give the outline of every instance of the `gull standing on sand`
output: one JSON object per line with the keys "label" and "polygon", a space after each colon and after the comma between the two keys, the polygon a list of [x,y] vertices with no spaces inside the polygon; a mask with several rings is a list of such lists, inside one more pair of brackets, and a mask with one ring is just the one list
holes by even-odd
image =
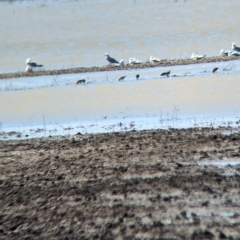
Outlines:
{"label": "gull standing on sand", "polygon": [[191,58],[191,59],[195,60],[199,60],[207,56],[205,55],[201,55],[194,53],[192,53]]}
{"label": "gull standing on sand", "polygon": [[119,62],[118,66],[120,66],[124,67],[124,62],[122,58]]}
{"label": "gull standing on sand", "polygon": [[228,50],[223,49],[220,51],[220,55],[223,56],[228,56],[230,51]]}
{"label": "gull standing on sand", "polygon": [[240,52],[240,47],[237,47],[235,43],[232,43],[232,50],[235,51]]}
{"label": "gull standing on sand", "polygon": [[162,61],[161,60],[153,56],[150,56],[150,62],[154,63],[158,62]]}
{"label": "gull standing on sand", "polygon": [[235,56],[236,57],[240,56],[240,52],[236,51],[229,51],[229,56]]}
{"label": "gull standing on sand", "polygon": [[110,64],[119,64],[119,62],[115,59],[111,57],[110,56],[107,52],[104,56],[105,56],[105,58],[109,63]]}
{"label": "gull standing on sand", "polygon": [[29,58],[25,60],[27,61],[26,62],[27,66],[25,72],[32,72],[34,67],[43,67],[43,65],[35,63],[36,62],[31,62],[33,61]]}
{"label": "gull standing on sand", "polygon": [[33,70],[31,66],[27,65],[25,70],[26,74],[28,71],[28,73],[33,72]]}
{"label": "gull standing on sand", "polygon": [[29,57],[26,61],[26,64],[32,67],[43,67],[43,65],[35,63],[36,62],[32,62],[32,61]]}
{"label": "gull standing on sand", "polygon": [[141,64],[142,62],[142,61],[135,58],[129,58],[129,64],[133,64],[131,65],[137,64]]}

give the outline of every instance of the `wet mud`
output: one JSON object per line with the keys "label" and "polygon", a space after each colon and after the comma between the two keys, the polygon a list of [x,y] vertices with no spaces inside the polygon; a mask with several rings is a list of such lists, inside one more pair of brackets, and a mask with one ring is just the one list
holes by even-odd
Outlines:
{"label": "wet mud", "polygon": [[1,179],[0,178],[1,199],[0,232],[3,239],[159,239],[240,239],[240,165],[222,167],[211,165],[200,165],[201,161],[240,159],[240,133],[232,132],[230,128],[226,134],[226,129],[195,128],[178,130],[174,129],[165,130],[137,131],[89,135],[78,134],[68,137],[57,137],[8,141],[0,141]]}
{"label": "wet mud", "polygon": [[121,70],[140,69],[156,67],[161,67],[182,65],[195,64],[202,63],[221,62],[235,60],[239,60],[240,58],[240,57],[228,57],[216,56],[214,57],[206,57],[202,59],[198,60],[188,59],[177,59],[171,60],[165,59],[160,61],[160,62],[155,63],[145,62],[145,63],[130,65],[132,64],[125,64],[125,66],[120,66],[108,65],[100,67],[82,67],[66,69],[54,70],[44,70],[34,71],[29,73],[23,72],[8,73],[4,73],[0,74],[0,79],[16,78],[21,77],[31,77],[49,75],[55,75],[66,74],[77,73],[98,72],[106,71]]}

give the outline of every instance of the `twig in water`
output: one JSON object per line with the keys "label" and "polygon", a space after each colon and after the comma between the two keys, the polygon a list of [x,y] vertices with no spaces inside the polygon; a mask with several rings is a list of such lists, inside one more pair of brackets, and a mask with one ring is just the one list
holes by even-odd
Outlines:
{"label": "twig in water", "polygon": [[160,120],[159,120],[161,123],[162,125],[162,121],[163,122],[161,108],[160,110]]}
{"label": "twig in water", "polygon": [[178,120],[178,116],[177,113],[179,110],[174,104],[173,115],[176,120]]}
{"label": "twig in water", "polygon": [[44,114],[42,114],[44,127],[44,131],[46,132],[46,127]]}
{"label": "twig in water", "polygon": [[223,71],[229,71],[233,69],[233,64],[232,63],[230,63],[228,64],[227,65],[224,69],[223,67]]}

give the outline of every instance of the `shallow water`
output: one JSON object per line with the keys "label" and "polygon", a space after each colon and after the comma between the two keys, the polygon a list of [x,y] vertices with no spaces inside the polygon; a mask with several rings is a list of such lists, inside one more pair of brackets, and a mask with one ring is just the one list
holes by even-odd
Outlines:
{"label": "shallow water", "polygon": [[[156,78],[157,69],[142,70],[140,80],[135,79],[136,70],[129,71],[125,81],[119,82],[117,77],[122,71],[108,72],[108,80],[105,73],[93,73],[87,84],[79,85],[75,84],[76,75],[62,75],[56,80],[58,84],[49,87],[38,85],[43,82],[45,77],[14,79],[8,80],[8,86],[12,85],[12,89],[0,91],[1,131],[20,131],[40,128],[34,132],[44,134],[47,130],[53,135],[81,132],[85,133],[117,131],[132,129],[144,129],[178,127],[229,126],[237,127],[240,123],[239,94],[240,84],[238,72],[198,75],[189,77],[161,77]],[[31,80],[36,83],[33,89],[25,88]],[[44,84],[48,85],[52,81],[53,76],[49,76],[45,80]],[[21,90],[16,90],[18,82]],[[101,80],[92,81],[95,77]]]}
{"label": "shallow water", "polygon": [[[31,77],[26,77],[6,79],[0,80],[0,91],[8,91],[25,90],[37,88],[41,88],[61,86],[76,85],[77,80],[81,79],[85,79],[86,83],[82,85],[105,83],[113,83],[118,81],[121,76],[126,76],[124,82],[132,81],[136,81],[136,74],[140,75],[138,81],[154,79],[158,79],[167,80],[168,78],[160,76],[161,73],[171,70],[169,77],[187,77],[207,75],[212,75],[210,78],[214,77],[214,75],[225,75],[226,77],[230,74],[240,74],[240,60],[233,60],[235,61],[205,63],[163,67],[156,67],[141,69],[124,70],[101,72],[92,72],[72,74],[52,75],[47,76]],[[218,67],[217,72],[213,75],[212,70],[214,67]]]}
{"label": "shallow water", "polygon": [[[0,130],[4,132],[19,131],[30,136],[40,136],[44,134],[55,135],[80,132],[89,133],[124,130],[178,127],[227,126],[238,127],[240,123],[240,93],[240,61],[203,64],[122,71],[117,71],[6,79],[0,81]],[[151,55],[161,58],[187,58],[194,52],[211,56],[217,56],[222,48],[230,49],[232,42],[237,42],[240,37],[240,30],[236,19],[238,19],[240,2],[236,0],[226,1],[219,4],[217,0],[208,1],[203,4],[200,0],[158,0],[146,1],[140,0],[126,1],[109,0],[97,1],[91,0],[61,1],[28,1],[0,2],[0,46],[1,55],[0,62],[0,72],[10,72],[23,71],[25,67],[25,59],[29,57],[36,61],[45,65],[44,69],[66,68],[84,66],[107,65],[103,55],[108,52],[118,60],[122,58],[126,63],[131,56],[146,62]],[[160,77],[160,73],[171,69],[171,78]],[[76,86],[76,80],[85,78],[87,83]],[[213,67],[220,67],[216,74],[211,73]],[[123,82],[119,82],[118,77],[127,75]],[[137,73],[141,74],[139,80],[134,79]]]}
{"label": "shallow water", "polygon": [[24,71],[26,57],[45,65],[45,69],[50,69],[100,65],[107,65],[103,55],[107,52],[118,60],[122,59],[126,62],[131,56],[146,61],[151,55],[161,58],[188,58],[194,52],[211,56],[219,55],[221,49],[230,49],[232,42],[240,46],[240,30],[238,21],[240,4],[239,0],[222,1],[220,5],[218,0],[205,1],[204,3],[200,0],[153,0],[149,1],[141,0],[104,0],[100,1],[90,0],[68,1],[37,1],[0,1],[0,50],[1,54],[0,63],[0,72],[9,72]]}
{"label": "shallow water", "polygon": [[240,165],[240,159],[229,159],[225,160],[212,160],[199,162],[198,165],[205,166],[212,166],[225,167],[231,165],[229,166],[233,166]]}
{"label": "shallow water", "polygon": [[147,115],[151,116],[155,115],[160,118],[160,115],[171,118],[175,113],[179,117],[219,117],[240,116],[239,107],[239,95],[240,83],[238,74],[233,74],[229,75],[196,76],[189,78],[162,78],[137,81],[138,80],[123,82],[114,81],[112,82],[104,82],[97,84],[93,84],[61,86],[18,91],[5,91],[1,92],[0,97],[1,121],[3,125],[31,122],[42,123],[42,114],[49,122],[68,122],[100,119],[106,116],[109,118],[129,116],[142,116]]}
{"label": "shallow water", "polygon": [[[215,211],[215,209],[210,211],[208,210],[204,210],[202,209],[198,211],[194,211],[194,214],[198,217],[206,217],[215,216],[219,216],[227,218],[233,218],[234,216],[238,216],[238,212],[236,211],[237,212],[226,211],[228,210],[224,211],[219,211],[216,209]],[[189,211],[187,214],[188,219],[189,218],[192,217],[192,216]]]}

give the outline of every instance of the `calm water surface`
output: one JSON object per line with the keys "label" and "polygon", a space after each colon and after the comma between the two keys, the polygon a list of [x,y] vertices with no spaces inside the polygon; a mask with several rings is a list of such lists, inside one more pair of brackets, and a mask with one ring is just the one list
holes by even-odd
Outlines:
{"label": "calm water surface", "polygon": [[[0,1],[0,72],[24,71],[26,58],[31,58],[36,62],[44,64],[46,69],[66,68],[84,66],[107,65],[103,55],[107,52],[118,60],[123,58],[126,63],[131,56],[146,61],[151,55],[161,58],[187,58],[194,52],[211,56],[218,56],[221,49],[230,49],[233,41],[240,46],[239,10],[240,0],[221,1],[215,0],[208,1],[192,0],[148,0],[116,0],[38,1]],[[0,131],[7,131],[36,128],[52,131],[62,135],[61,129],[68,129],[69,133],[78,131],[83,132],[93,132],[166,127],[213,126],[217,121],[219,125],[239,125],[240,109],[240,65],[238,61],[204,64],[171,67],[171,76],[178,75],[178,77],[160,78],[160,73],[170,68],[165,68],[78,74],[0,80]],[[76,80],[83,78],[87,80],[87,84],[75,86]],[[211,73],[212,67],[220,67],[216,75]],[[124,82],[119,82],[118,78],[123,75],[127,76]],[[140,81],[135,79],[136,73],[140,73]]]}
{"label": "calm water surface", "polygon": [[186,126],[186,119],[188,119],[188,126],[207,125],[221,121],[222,125],[228,125],[228,119],[235,124],[240,118],[239,91],[240,87],[239,74],[234,73],[220,74],[211,75],[204,75],[189,77],[155,78],[136,80],[132,79],[124,82],[120,82],[116,80],[82,85],[71,84],[63,86],[42,87],[38,88],[23,90],[16,90],[0,91],[1,127],[3,131],[8,131],[14,128],[23,126],[36,128],[36,126],[60,129],[59,126],[68,126],[75,125],[74,130],[76,133],[76,126],[83,126],[88,128],[86,132],[90,131],[89,126],[93,125],[98,133],[102,127],[122,123],[124,127],[129,128],[130,123],[133,122],[137,129],[156,128],[160,128],[163,121],[165,127],[181,127]]}
{"label": "calm water surface", "polygon": [[0,50],[1,54],[0,63],[0,72],[8,72],[23,71],[25,67],[25,60],[29,57],[36,61],[45,65],[45,69],[65,68],[82,66],[107,65],[103,55],[107,52],[119,60],[123,58],[126,63],[131,56],[146,61],[151,55],[161,58],[187,58],[194,52],[211,56],[219,55],[221,49],[230,49],[232,42],[240,45],[239,11],[240,7],[240,0],[223,1],[215,0],[208,1],[196,0],[153,0],[149,1],[143,0],[103,0],[99,1],[91,0],[67,1],[42,1],[28,1],[0,2]]}

